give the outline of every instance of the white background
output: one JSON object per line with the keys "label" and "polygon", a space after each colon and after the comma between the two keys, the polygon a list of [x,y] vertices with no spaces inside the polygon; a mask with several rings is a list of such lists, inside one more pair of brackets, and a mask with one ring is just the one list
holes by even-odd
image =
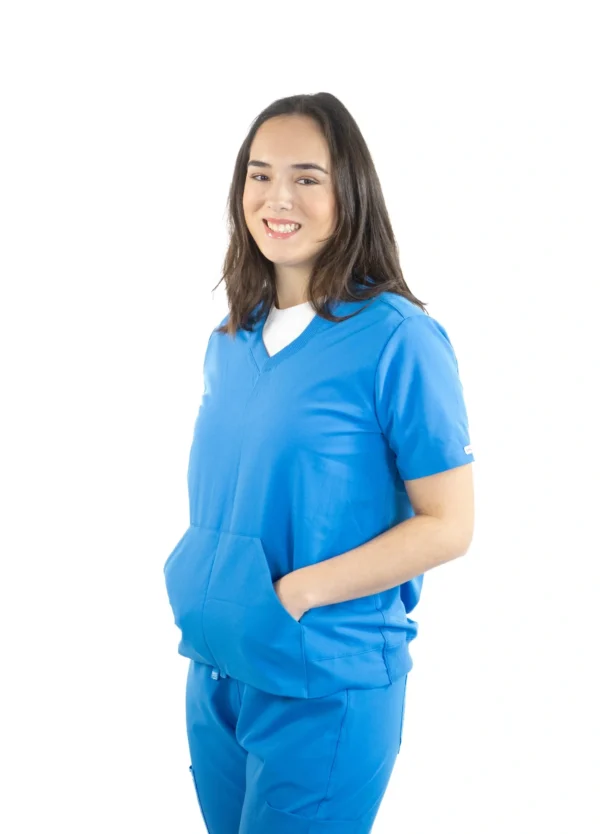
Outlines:
{"label": "white background", "polygon": [[592,22],[593,3],[480,2],[237,4],[178,2],[13,2],[0,11],[1,469],[1,829],[9,834],[25,832],[203,832],[190,775],[184,720],[185,672],[163,580],[162,565],[188,524],[185,467],[202,387],[202,363],[208,335],[228,310],[223,283],[216,287],[226,245],[225,204],[236,153],[254,117],[276,97],[329,90],[340,98],[357,120],[373,155],[400,248],[401,265],[409,287],[447,329],[458,356],[475,451],[476,533],[468,555],[428,573],[414,617],[420,626],[407,693],[403,747],[373,830],[374,834],[569,834],[599,831],[599,498],[598,201],[598,29]]}

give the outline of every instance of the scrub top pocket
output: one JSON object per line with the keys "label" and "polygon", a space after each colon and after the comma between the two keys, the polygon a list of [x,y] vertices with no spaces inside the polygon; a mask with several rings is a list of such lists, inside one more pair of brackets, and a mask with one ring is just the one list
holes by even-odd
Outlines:
{"label": "scrub top pocket", "polygon": [[203,621],[203,607],[212,566],[217,549],[220,533],[216,530],[190,525],[165,562],[164,571],[167,592],[176,623],[183,635],[179,645],[179,653],[198,662],[203,662],[215,666],[216,662],[205,639]]}
{"label": "scrub top pocket", "polygon": [[275,591],[268,562],[260,538],[228,532],[221,532],[204,606],[204,625],[206,640],[216,660],[216,665],[230,676],[244,681],[257,688],[276,694],[306,697],[307,693],[303,627],[282,605]]}

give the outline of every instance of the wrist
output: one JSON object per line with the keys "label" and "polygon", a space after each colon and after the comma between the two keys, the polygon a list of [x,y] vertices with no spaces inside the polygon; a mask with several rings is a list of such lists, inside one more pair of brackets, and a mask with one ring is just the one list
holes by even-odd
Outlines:
{"label": "wrist", "polygon": [[306,611],[317,606],[317,602],[310,580],[310,566],[294,570],[290,576],[293,581],[291,590],[298,607]]}

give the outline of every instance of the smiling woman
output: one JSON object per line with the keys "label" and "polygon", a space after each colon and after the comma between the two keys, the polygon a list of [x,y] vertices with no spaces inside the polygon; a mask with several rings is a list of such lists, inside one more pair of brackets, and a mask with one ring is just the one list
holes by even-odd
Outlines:
{"label": "smiling woman", "polygon": [[[242,199],[244,218],[248,230],[264,257],[274,265],[278,298],[287,306],[304,299],[314,265],[325,241],[331,238],[336,220],[336,200],[332,178],[329,173],[331,166],[329,147],[325,137],[313,119],[302,115],[282,116],[267,119],[256,133],[251,147]],[[310,178],[302,174],[311,171]],[[304,159],[319,161],[300,161]]]}
{"label": "smiling woman", "polygon": [[231,238],[223,269],[230,311],[210,336],[204,361],[204,391],[194,427],[188,470],[190,526],[164,564],[168,596],[182,637],[178,651],[190,661],[187,689],[187,731],[198,798],[209,831],[235,831],[241,834],[366,834],[370,831],[401,745],[407,677],[413,664],[409,648],[419,627],[408,615],[420,600],[424,571],[467,546],[471,521],[468,465],[473,458],[458,366],[449,335],[406,286],[374,165],[355,121],[336,97],[321,93],[278,100],[257,117],[237,156],[229,200]]}
{"label": "smiling woman", "polygon": [[[328,93],[287,97],[273,102],[255,119],[237,154],[228,200],[230,240],[220,281],[225,281],[230,311],[228,319],[219,329],[232,335],[251,328],[269,309],[286,309],[309,299],[316,314],[334,322],[340,320],[331,309],[331,301],[369,300],[385,290],[402,296],[424,311],[426,305],[408,289],[399,263],[397,246],[371,155],[354,118],[338,98]],[[269,229],[266,221],[276,224],[296,223],[301,227],[294,232]]]}

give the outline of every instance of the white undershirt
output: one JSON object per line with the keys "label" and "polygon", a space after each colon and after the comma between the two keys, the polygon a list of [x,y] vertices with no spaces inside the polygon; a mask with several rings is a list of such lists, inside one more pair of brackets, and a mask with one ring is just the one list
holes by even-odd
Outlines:
{"label": "white undershirt", "polygon": [[272,305],[264,325],[263,334],[263,340],[267,353],[271,356],[297,338],[304,330],[316,314],[310,302],[306,302],[282,309]]}

